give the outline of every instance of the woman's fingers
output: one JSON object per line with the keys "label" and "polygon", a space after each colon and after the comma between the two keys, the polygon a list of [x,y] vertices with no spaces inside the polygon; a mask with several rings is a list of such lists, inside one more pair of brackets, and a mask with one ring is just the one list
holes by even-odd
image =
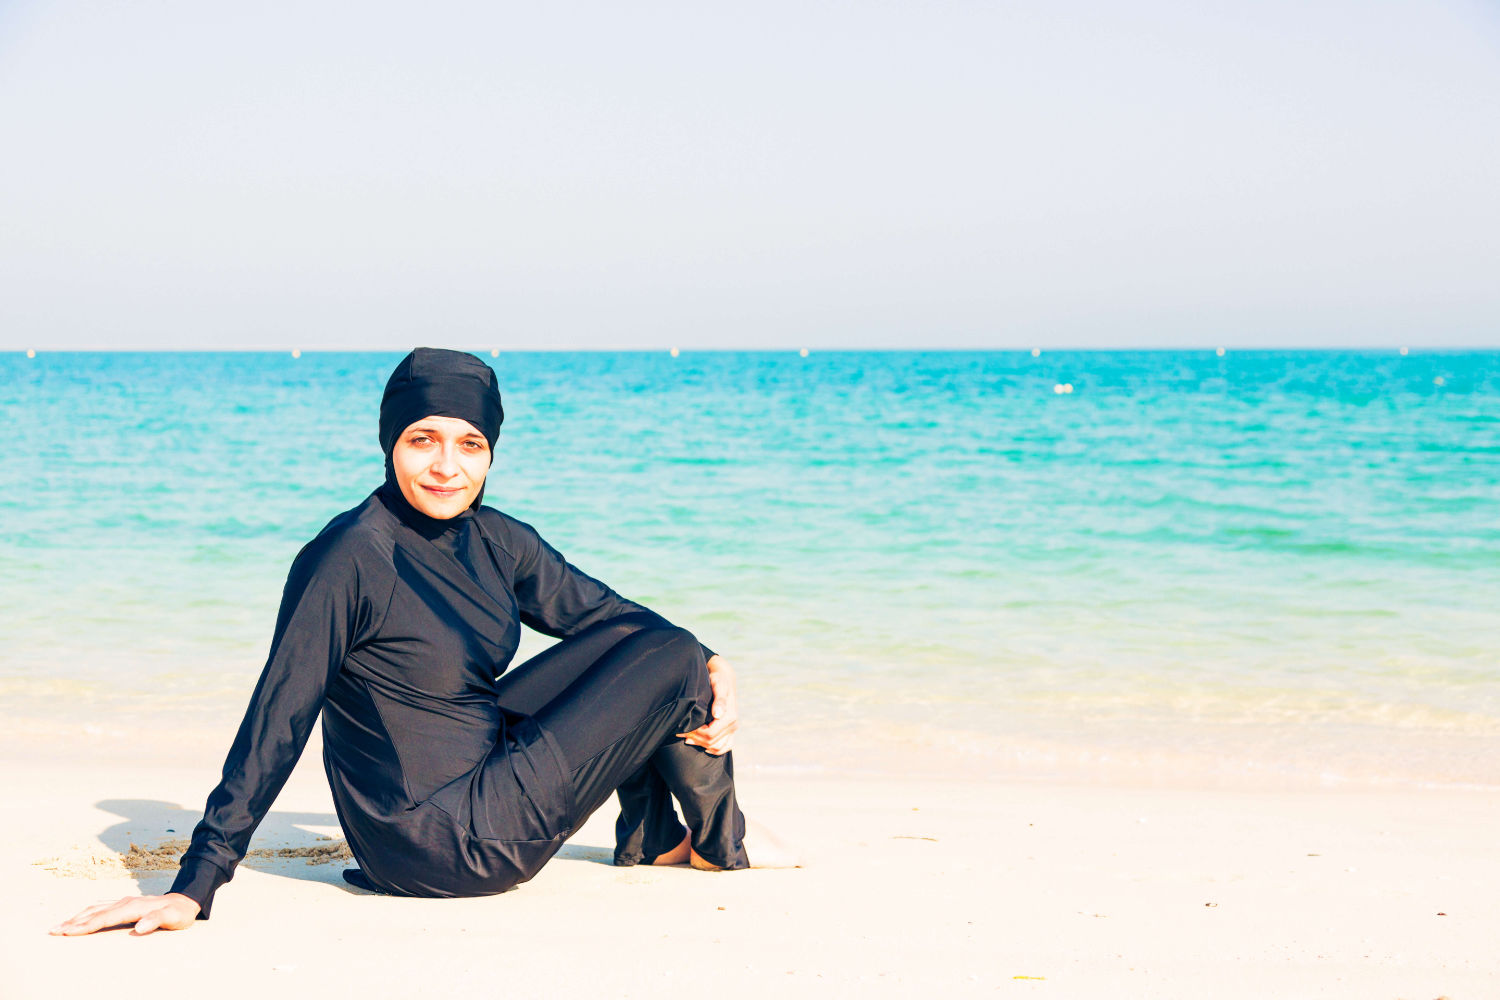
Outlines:
{"label": "woman's fingers", "polygon": [[112,903],[98,904],[88,908],[53,928],[50,932],[55,935],[83,935],[120,924],[133,922],[146,911],[146,900],[142,897],[128,897]]}
{"label": "woman's fingers", "polygon": [[90,934],[107,928],[131,924],[135,924],[135,934],[146,934],[158,929],[182,929],[192,925],[197,915],[197,905],[184,896],[159,896],[127,897],[112,903],[99,904],[88,908],[48,931],[53,935],[74,936]]}
{"label": "woman's fingers", "polygon": [[89,925],[91,921],[100,915],[117,908],[130,901],[128,898],[116,901],[97,904],[86,908],[53,928],[51,932],[55,934],[76,933],[87,933],[82,929]]}
{"label": "woman's fingers", "polygon": [[180,930],[192,926],[196,919],[196,907],[186,907],[170,901],[166,901],[137,920],[134,933],[138,935],[143,935],[158,930]]}
{"label": "woman's fingers", "polygon": [[721,755],[730,751],[733,742],[732,737],[738,726],[738,718],[734,671],[725,660],[716,655],[708,661],[709,680],[713,696],[709,711],[710,721],[689,733],[676,734],[691,745],[698,746],[715,755]]}
{"label": "woman's fingers", "polygon": [[694,730],[676,735],[695,745],[706,745],[713,742],[722,736],[731,734],[738,728],[738,721],[734,718],[727,718],[714,720]]}
{"label": "woman's fingers", "polygon": [[726,718],[715,720],[690,732],[676,734],[690,745],[698,746],[716,755],[721,755],[732,749],[732,738],[738,727],[738,718]]}
{"label": "woman's fingers", "polygon": [[70,923],[81,922],[98,913],[119,905],[123,900],[112,901],[96,904],[86,908],[63,923]]}
{"label": "woman's fingers", "polygon": [[722,754],[728,751],[732,743],[732,737],[737,728],[737,719],[722,719],[709,726],[708,738],[703,748],[714,754]]}
{"label": "woman's fingers", "polygon": [[196,921],[200,908],[197,903],[180,894],[169,894],[163,897],[152,897],[160,903],[136,922],[135,933],[139,935],[150,933],[156,930],[181,930],[192,926]]}
{"label": "woman's fingers", "polygon": [[711,687],[713,691],[713,697],[710,710],[711,717],[715,719],[737,717],[736,693],[733,678],[722,676],[718,678],[711,678]]}

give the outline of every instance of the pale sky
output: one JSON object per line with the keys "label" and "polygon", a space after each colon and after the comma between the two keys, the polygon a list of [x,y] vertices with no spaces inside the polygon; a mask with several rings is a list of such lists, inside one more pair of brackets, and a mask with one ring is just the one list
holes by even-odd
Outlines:
{"label": "pale sky", "polygon": [[726,348],[1182,346],[1500,346],[1500,4],[1480,0],[887,2],[479,3],[0,0],[0,349],[118,348],[403,349],[419,342],[479,348]]}

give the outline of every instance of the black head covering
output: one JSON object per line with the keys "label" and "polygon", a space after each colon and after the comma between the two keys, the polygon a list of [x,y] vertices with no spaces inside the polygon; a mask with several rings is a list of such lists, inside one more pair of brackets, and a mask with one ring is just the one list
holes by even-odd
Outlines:
{"label": "black head covering", "polygon": [[468,421],[485,436],[493,451],[504,416],[495,373],[488,365],[472,354],[444,349],[416,348],[399,363],[386,384],[380,408],[380,440],[383,451],[389,456],[402,430],[427,416],[453,417]]}
{"label": "black head covering", "polygon": [[[401,433],[413,423],[429,416],[453,417],[469,422],[487,439],[493,456],[504,414],[495,374],[488,364],[471,354],[444,349],[416,348],[399,363],[386,384],[380,408],[379,431],[380,443],[386,457],[386,481],[400,496],[391,459],[394,446]],[[482,488],[472,507],[480,505],[483,494]]]}

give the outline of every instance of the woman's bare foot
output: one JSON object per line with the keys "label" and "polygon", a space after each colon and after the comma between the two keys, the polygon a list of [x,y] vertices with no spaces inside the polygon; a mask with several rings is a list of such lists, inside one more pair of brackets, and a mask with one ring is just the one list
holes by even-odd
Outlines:
{"label": "woman's bare foot", "polygon": [[685,834],[683,839],[679,845],[667,852],[658,856],[651,864],[655,865],[674,865],[686,863],[697,856],[691,849],[691,832]]}
{"label": "woman's bare foot", "polygon": [[699,870],[716,871],[721,870],[703,858],[691,847],[691,831],[684,836],[681,843],[669,851],[657,857],[651,864],[661,866],[678,865],[686,863]]}
{"label": "woman's bare foot", "polygon": [[[763,826],[747,818],[743,845],[750,868],[791,868],[802,867],[801,859],[797,852]],[[693,868],[706,871],[723,870],[707,861],[691,849],[691,844],[686,842],[689,850],[689,862]]]}

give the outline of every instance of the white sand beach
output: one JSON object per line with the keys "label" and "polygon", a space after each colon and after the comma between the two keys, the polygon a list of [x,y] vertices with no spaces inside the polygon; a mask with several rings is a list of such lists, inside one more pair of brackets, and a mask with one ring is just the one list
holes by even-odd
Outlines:
{"label": "white sand beach", "polygon": [[[648,997],[705,991],[721,996],[1011,996],[1089,998],[1481,998],[1499,995],[1500,861],[1492,847],[1500,803],[1494,792],[1455,788],[1267,790],[1046,780],[832,775],[742,765],[740,779],[746,811],[804,848],[806,868],[707,874],[684,868],[616,868],[609,864],[612,816],[602,810],[534,881],[498,897],[455,900],[400,899],[362,893],[341,882],[346,863],[251,857],[217,897],[213,918],[186,931],[137,937],[119,930],[80,939],[49,938],[46,928],[84,906],[125,894],[165,891],[172,871],[125,872],[117,856],[187,836],[217,775],[217,749],[203,744],[173,754],[159,735],[141,732],[5,744],[7,881],[15,891],[3,914],[8,998],[169,995],[178,987],[225,997],[500,995],[511,997]],[[256,837],[258,849],[320,848],[339,833],[314,745]]]}

